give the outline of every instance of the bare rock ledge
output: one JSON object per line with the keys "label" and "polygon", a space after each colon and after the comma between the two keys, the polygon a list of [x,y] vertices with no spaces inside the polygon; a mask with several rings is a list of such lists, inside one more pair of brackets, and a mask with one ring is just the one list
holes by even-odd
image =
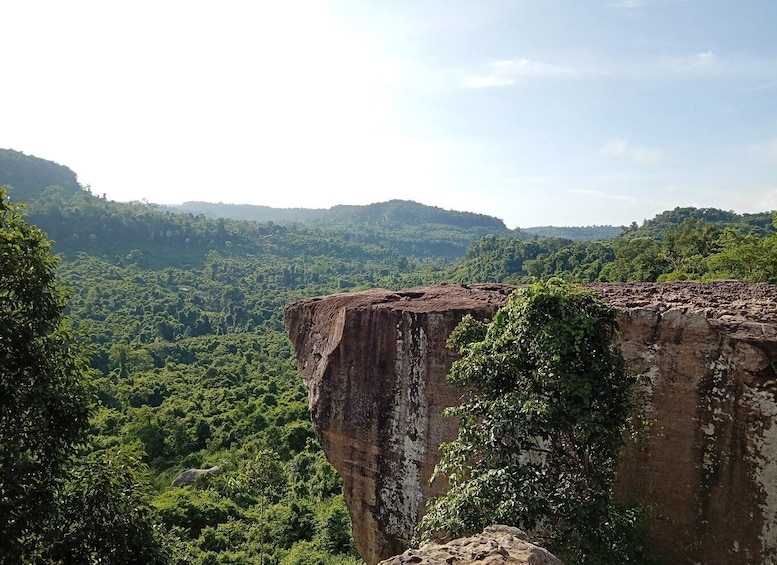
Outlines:
{"label": "bare rock ledge", "polygon": [[[620,459],[618,495],[651,507],[651,543],[665,554],[669,563],[761,564],[777,562],[777,373],[777,286],[722,282],[718,283],[621,284],[591,284],[604,300],[620,310],[621,344],[630,371],[648,376],[648,384],[637,393],[656,426],[646,441],[626,451]],[[503,285],[462,285],[448,284],[396,292],[381,289],[302,300],[286,307],[286,324],[307,389],[314,428],[328,458],[343,478],[345,498],[352,516],[357,549],[370,565],[406,550],[429,497],[444,491],[446,485],[428,482],[439,456],[438,445],[455,436],[455,422],[441,417],[442,408],[459,403],[461,391],[444,380],[455,355],[444,346],[448,335],[465,314],[488,320],[515,288]]]}
{"label": "bare rock ledge", "polygon": [[488,526],[480,535],[454,540],[446,544],[430,544],[418,549],[407,550],[403,554],[381,561],[379,565],[553,565],[563,565],[561,561],[545,549],[530,542],[527,535],[520,529],[502,525]]}

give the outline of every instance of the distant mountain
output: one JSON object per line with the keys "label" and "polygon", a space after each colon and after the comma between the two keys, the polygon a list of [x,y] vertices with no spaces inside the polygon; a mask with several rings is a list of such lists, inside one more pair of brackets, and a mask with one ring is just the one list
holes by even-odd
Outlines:
{"label": "distant mountain", "polygon": [[331,208],[328,215],[321,219],[328,222],[353,221],[374,224],[408,224],[419,225],[428,224],[447,225],[462,229],[480,228],[502,232],[507,230],[503,221],[497,218],[482,214],[449,210],[405,200],[392,200],[390,201],[361,206],[353,205],[342,205]]}
{"label": "distant mountain", "polygon": [[[222,218],[233,220],[289,225],[300,224],[329,231],[335,230],[341,235],[347,234],[353,240],[365,243],[390,243],[411,257],[419,253],[417,247],[421,239],[435,247],[426,251],[434,256],[458,257],[469,243],[489,234],[523,240],[539,237],[561,238],[580,241],[606,240],[616,237],[660,237],[663,232],[677,227],[688,217],[720,227],[731,226],[747,231],[763,234],[773,231],[771,212],[743,214],[711,208],[677,208],[662,213],[638,227],[635,222],[629,227],[604,225],[576,227],[541,226],[509,230],[501,219],[483,214],[445,209],[405,200],[392,200],[368,205],[340,205],[329,208],[276,208],[259,205],[215,203],[189,201],[180,205],[164,206],[153,205],[157,210],[175,213],[189,213],[215,219]],[[76,173],[69,168],[57,163],[10,149],[0,149],[0,186],[6,187],[12,199],[18,202],[38,200],[49,186],[60,186],[60,196],[67,198],[80,194],[89,194],[78,182]],[[361,227],[367,228],[367,235],[359,231]]]}
{"label": "distant mountain", "polygon": [[624,232],[627,228],[624,226],[600,225],[596,226],[572,227],[542,226],[526,228],[522,228],[521,231],[532,236],[562,238],[581,241],[593,241],[610,239],[616,237]]}
{"label": "distant mountain", "polygon": [[29,155],[10,149],[0,149],[0,185],[7,188],[10,196],[16,201],[29,201],[39,198],[47,187],[55,185],[62,187],[64,196],[71,196],[83,190],[78,182],[76,173],[67,167],[54,162]]}
{"label": "distant mountain", "polygon": [[421,225],[426,224],[447,225],[463,229],[481,228],[502,232],[507,230],[503,221],[495,217],[469,212],[454,211],[403,200],[392,200],[386,202],[363,205],[340,205],[327,209],[289,208],[274,208],[266,206],[197,202],[186,202],[178,206],[168,206],[167,209],[204,215],[208,217],[253,221],[265,223],[270,221],[281,224],[298,223],[332,224],[345,223],[360,223],[390,225]]}
{"label": "distant mountain", "polygon": [[264,223],[271,222],[281,224],[304,223],[319,219],[327,214],[328,210],[324,209],[292,208],[276,208],[260,205],[213,203],[198,201],[188,201],[178,205],[169,205],[161,208],[172,211],[196,214],[202,214],[212,219],[223,218]]}

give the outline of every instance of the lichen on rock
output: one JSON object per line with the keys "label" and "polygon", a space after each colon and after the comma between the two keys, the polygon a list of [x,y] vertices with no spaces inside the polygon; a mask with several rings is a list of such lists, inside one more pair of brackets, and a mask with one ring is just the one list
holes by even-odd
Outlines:
{"label": "lichen on rock", "polygon": [[430,544],[417,549],[410,549],[399,555],[380,562],[380,565],[498,565],[563,565],[561,561],[545,549],[530,542],[527,534],[518,528],[502,525],[487,526],[480,535],[457,539],[445,544]]}

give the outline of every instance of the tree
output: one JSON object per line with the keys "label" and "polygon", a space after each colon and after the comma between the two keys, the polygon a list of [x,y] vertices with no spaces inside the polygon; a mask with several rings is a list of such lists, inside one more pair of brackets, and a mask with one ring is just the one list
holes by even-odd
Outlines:
{"label": "tree", "polygon": [[352,524],[350,516],[344,503],[340,497],[332,508],[325,516],[321,530],[321,545],[329,554],[353,554],[354,550],[352,534]]}
{"label": "tree", "polygon": [[0,189],[0,541],[0,563],[159,563],[165,557],[144,505],[141,488],[127,456],[102,454],[86,459],[79,447],[84,442],[93,400],[87,380],[90,366],[83,350],[74,339],[62,315],[65,304],[64,292],[55,281],[56,262],[44,233],[26,223],[18,208],[9,205]]}
{"label": "tree", "polygon": [[259,496],[260,506],[260,564],[264,564],[264,547],[266,526],[265,521],[265,508],[268,502],[276,502],[286,491],[288,484],[285,470],[277,454],[267,449],[263,449],[258,452],[245,471],[248,485],[251,491]]}
{"label": "tree", "polygon": [[50,544],[46,552],[45,561],[53,563],[105,563],[151,565],[166,563],[167,559],[157,533],[151,522],[143,488],[138,475],[146,469],[141,462],[124,452],[116,451],[97,454],[82,459],[70,469],[59,493],[57,526],[57,542]]}
{"label": "tree", "polygon": [[[777,237],[773,234],[762,237],[755,234],[743,234],[732,228],[726,228],[719,239],[721,250],[708,258],[707,263],[714,277],[729,278],[736,278],[751,282],[777,282]],[[777,227],[777,215],[775,215],[775,224]]]}
{"label": "tree", "polygon": [[442,446],[443,455],[434,476],[447,478],[451,487],[447,494],[430,501],[421,532],[426,537],[455,537],[473,533],[494,522],[523,527],[572,563],[628,563],[621,544],[624,529],[617,527],[631,517],[618,512],[611,499],[618,453],[624,441],[624,431],[630,412],[629,389],[634,380],[625,369],[624,360],[614,340],[617,329],[616,312],[588,291],[575,289],[555,278],[514,293],[488,325],[467,315],[448,341],[462,357],[453,364],[448,379],[470,390],[462,404],[446,412],[460,419],[457,439]]}
{"label": "tree", "polygon": [[601,280],[626,282],[627,281],[654,282],[662,274],[670,271],[670,267],[659,241],[648,237],[637,237],[630,239],[623,239],[615,242],[614,247],[615,260],[603,266],[600,276]]}
{"label": "tree", "polygon": [[50,245],[42,231],[26,223],[18,208],[8,204],[4,192],[0,190],[0,540],[0,561],[21,562],[29,559],[42,541],[44,526],[52,511],[55,495],[53,484],[68,456],[73,453],[77,440],[87,427],[90,410],[85,377],[88,367],[84,355],[74,342],[61,317],[66,300],[55,279],[56,258],[51,254]]}

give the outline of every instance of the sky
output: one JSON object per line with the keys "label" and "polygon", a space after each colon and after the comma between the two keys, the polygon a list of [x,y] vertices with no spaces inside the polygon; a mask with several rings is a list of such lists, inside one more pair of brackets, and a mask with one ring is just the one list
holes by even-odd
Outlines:
{"label": "sky", "polygon": [[497,216],[511,228],[545,225],[626,225],[679,206],[712,207],[749,213],[777,208],[777,0],[223,0],[219,2],[164,0],[121,2],[73,0],[4,0],[0,5],[0,145],[69,166],[92,192],[119,201],[142,200],[169,205],[191,200],[286,207],[326,208],[337,204],[362,204],[397,199]]}

